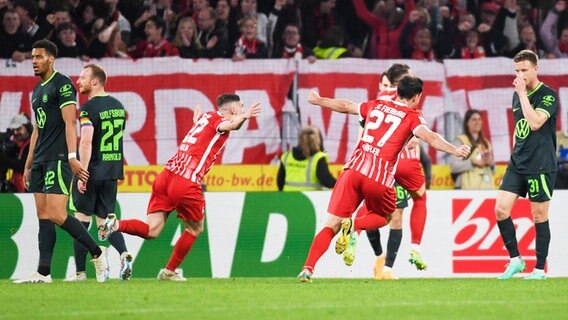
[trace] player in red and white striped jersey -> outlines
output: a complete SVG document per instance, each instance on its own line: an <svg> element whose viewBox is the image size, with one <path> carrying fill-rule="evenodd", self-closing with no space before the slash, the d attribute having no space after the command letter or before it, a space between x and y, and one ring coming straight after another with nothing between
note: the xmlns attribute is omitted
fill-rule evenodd
<svg viewBox="0 0 568 320"><path fill-rule="evenodd" d="M196 238L203 230L205 202L202 192L201 181L213 164L217 156L223 148L231 131L240 129L246 120L259 115L261 110L259 103L252 104L246 112L239 96L234 94L222 94L217 99L218 111L207 112L201 115L199 110L194 117L194 124L183 140L174 156L170 159L153 184L151 197L148 206L146 222L134 219L126 220L107 219L104 224L105 232L109 234L115 231L123 232L141 237L145 239L153 239L158 237L164 226L168 216L173 210L177 210L177 214L184 222L185 230L177 241L172 254L165 268L159 274L160 280L183 281L187 280L175 271L190 250Z"/></svg>
<svg viewBox="0 0 568 320"><path fill-rule="evenodd" d="M356 230L377 229L387 224L395 208L394 179L399 154L413 134L441 151L465 158L469 153L469 148L457 148L429 129L418 111L413 110L420 100L424 84L418 77L406 76L399 82L397 90L398 96L396 100L375 100L359 104L346 100L320 97L316 92L311 91L308 96L308 102L340 113L358 114L365 119L365 127L361 138L333 189L328 209L329 217L325 227L316 235L304 266L298 277L303 282L311 281L312 274L316 263L327 250L332 239L341 226L342 232L336 245L336 252L342 251L345 255L356 246ZM352 221L350 217L364 199L370 213Z"/></svg>
<svg viewBox="0 0 568 320"><path fill-rule="evenodd" d="M413 148L406 147L401 151L395 177L395 181L407 191L413 200L413 204L410 217L411 239L410 262L414 264L418 270L423 270L427 267L420 254L420 246L425 226L427 213L426 202L426 182L421 163L419 144L418 140L413 137L410 144L414 146ZM375 279L396 279L391 272L402 238L402 219L403 207L397 206L390 222L390 231L386 256L382 255L377 256L374 268ZM410 66L403 64L393 64L385 73L387 79L381 91L377 94L377 99L397 99L396 86L401 78L411 74ZM379 231L368 230L367 235L373 248L381 248ZM357 215L362 216L368 212L365 204L359 208Z"/></svg>

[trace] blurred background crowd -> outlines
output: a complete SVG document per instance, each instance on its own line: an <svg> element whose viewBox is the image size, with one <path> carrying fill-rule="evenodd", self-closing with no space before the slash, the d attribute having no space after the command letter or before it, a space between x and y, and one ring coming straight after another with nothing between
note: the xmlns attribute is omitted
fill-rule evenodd
<svg viewBox="0 0 568 320"><path fill-rule="evenodd" d="M247 59L283 58L334 59L345 57L359 57L373 59L415 59L419 60L472 59L495 56L513 56L522 49L531 49L544 59L568 57L568 26L567 1L561 0L297 0L0 0L0 15L2 22L0 33L0 57L17 62L30 58L31 45L36 40L48 38L59 46L59 57L75 57L85 60L107 57L131 59L166 56L179 56L183 58L230 58L236 61Z"/></svg>

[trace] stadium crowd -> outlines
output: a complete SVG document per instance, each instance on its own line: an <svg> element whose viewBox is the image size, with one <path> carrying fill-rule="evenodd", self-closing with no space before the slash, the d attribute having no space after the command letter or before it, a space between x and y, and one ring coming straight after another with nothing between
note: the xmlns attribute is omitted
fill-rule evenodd
<svg viewBox="0 0 568 320"><path fill-rule="evenodd" d="M345 57L360 57L374 59L415 59L419 60L470 59L495 56L512 57L522 49L531 49L542 58L560 58L568 56L567 0L287 0L14 0L0 0L0 15L3 19L0 34L0 57L18 62L29 59L33 41L46 38L58 44L59 57L75 57L85 60L107 57L134 59L149 57L178 56L185 58L231 58L235 61L250 59L303 57L313 59L335 59Z"/></svg>

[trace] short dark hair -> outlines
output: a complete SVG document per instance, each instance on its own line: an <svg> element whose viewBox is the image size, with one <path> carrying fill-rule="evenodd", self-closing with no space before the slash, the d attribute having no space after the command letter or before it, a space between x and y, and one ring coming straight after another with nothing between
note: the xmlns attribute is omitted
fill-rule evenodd
<svg viewBox="0 0 568 320"><path fill-rule="evenodd" d="M538 65L538 58L537 54L530 50L524 49L526 50L522 50L514 56L513 61L516 63L523 61L527 61L531 62L534 66Z"/></svg>
<svg viewBox="0 0 568 320"><path fill-rule="evenodd" d="M41 48L45 49L48 54L54 57L57 57L58 51L58 49L56 45L52 42L46 39L36 41L32 46L32 49Z"/></svg>
<svg viewBox="0 0 568 320"><path fill-rule="evenodd" d="M107 78L106 72L104 70L100 65L94 64L86 64L83 69L90 68L92 72L93 77L99 80L99 81L103 86L106 84Z"/></svg>
<svg viewBox="0 0 568 320"><path fill-rule="evenodd" d="M386 75L388 79L391 83L393 85L397 84L403 77L409 74L409 70L411 69L407 64L395 63L386 71Z"/></svg>
<svg viewBox="0 0 568 320"><path fill-rule="evenodd" d="M164 19L158 16L154 15L155 16L151 16L147 21L151 21L155 24L156 28L157 29L161 29L161 35L164 36L166 31L166 24Z"/></svg>
<svg viewBox="0 0 568 320"><path fill-rule="evenodd" d="M239 96L235 94L227 93L223 94L222 94L217 97L217 107L220 108L224 106L225 104L233 102L238 102L241 100Z"/></svg>
<svg viewBox="0 0 568 320"><path fill-rule="evenodd" d="M423 81L417 77L408 75L403 77L400 80L397 85L397 94L400 98L409 100L423 92Z"/></svg>
<svg viewBox="0 0 568 320"><path fill-rule="evenodd" d="M20 7L24 9L28 12L28 17L33 20L37 19L38 11L38 5L35 1L31 0L17 0L15 3L14 7Z"/></svg>

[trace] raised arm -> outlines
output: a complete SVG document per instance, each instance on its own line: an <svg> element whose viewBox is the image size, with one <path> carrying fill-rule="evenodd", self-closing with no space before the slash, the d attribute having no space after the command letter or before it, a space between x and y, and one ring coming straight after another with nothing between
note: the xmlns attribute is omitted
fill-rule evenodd
<svg viewBox="0 0 568 320"><path fill-rule="evenodd" d="M385 20L378 17L368 10L364 1L365 0L353 0L353 5L356 11L357 16L370 27L377 27L383 24L387 24Z"/></svg>
<svg viewBox="0 0 568 320"><path fill-rule="evenodd" d="M470 147L466 145L462 145L458 147L453 145L447 141L440 135L432 131L425 125L421 125L414 130L414 135L421 139L436 149L453 155L457 157L465 157L469 156L470 152Z"/></svg>
<svg viewBox="0 0 568 320"><path fill-rule="evenodd" d="M341 113L358 114L358 104L348 100L342 99L335 99L322 97L316 92L312 90L308 95L308 102L311 104L320 106Z"/></svg>
<svg viewBox="0 0 568 320"><path fill-rule="evenodd" d="M521 106L522 111L525 118L529 124L530 129L533 131L540 129L544 123L548 120L550 115L546 113L544 109L539 109L538 107L535 109L532 107L527 94L526 83L524 79L520 77L516 77L514 81L515 89L518 95Z"/></svg>
<svg viewBox="0 0 568 320"><path fill-rule="evenodd" d="M260 113L261 110L259 102L254 102L249 108L249 109L242 113L234 115L229 121L222 122L219 126L218 131L221 132L225 132L233 130L239 130L245 121L253 117L257 117Z"/></svg>

